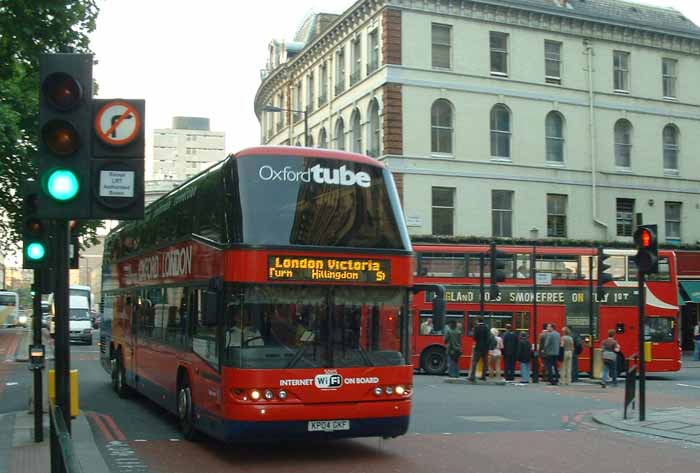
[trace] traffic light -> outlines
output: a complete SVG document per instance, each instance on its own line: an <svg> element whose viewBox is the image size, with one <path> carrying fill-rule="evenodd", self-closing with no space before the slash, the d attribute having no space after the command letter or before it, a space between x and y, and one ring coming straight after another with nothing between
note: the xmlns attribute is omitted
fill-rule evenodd
<svg viewBox="0 0 700 473"><path fill-rule="evenodd" d="M658 253L657 230L657 225L643 225L638 227L634 234L634 241L637 247L637 253L634 259L640 272L647 274L658 273Z"/></svg>
<svg viewBox="0 0 700 473"><path fill-rule="evenodd" d="M38 218L39 198L40 190L39 185L36 181L28 180L22 186L23 201L22 214L23 258L23 269L40 269L44 268L50 264L51 255L50 240L50 230L48 227L48 222Z"/></svg>
<svg viewBox="0 0 700 473"><path fill-rule="evenodd" d="M490 299L497 299L500 293L497 284L505 280L506 279L505 268L505 263L504 259L508 256L506 253L497 250L496 243L492 242L490 246L489 257L490 255L490 273L491 277L490 292Z"/></svg>
<svg viewBox="0 0 700 473"><path fill-rule="evenodd" d="M604 284L613 280L613 275L607 272L607 271L611 266L605 262L612 256L604 254L603 248L598 248L597 259L597 294L599 300L603 298L604 294Z"/></svg>
<svg viewBox="0 0 700 473"><path fill-rule="evenodd" d="M92 70L93 56L88 54L43 54L40 59L39 127L39 179L42 192L39 193L39 214L40 218L65 219L86 219L90 217L90 144L89 139L92 103Z"/></svg>
<svg viewBox="0 0 700 473"><path fill-rule="evenodd" d="M145 144L143 124L145 119L145 100L97 99L93 101L93 122L91 171L92 187L94 189L91 212L93 218L123 220L142 219L144 211L144 152Z"/></svg>

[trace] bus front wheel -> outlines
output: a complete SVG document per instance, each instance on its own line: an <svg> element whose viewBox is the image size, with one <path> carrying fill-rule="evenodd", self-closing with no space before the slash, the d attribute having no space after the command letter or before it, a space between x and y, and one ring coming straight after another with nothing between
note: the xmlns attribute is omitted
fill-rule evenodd
<svg viewBox="0 0 700 473"><path fill-rule="evenodd" d="M446 354L444 348L440 347L430 347L423 352L421 360L421 367L427 374L436 375L444 374L447 364Z"/></svg>
<svg viewBox="0 0 700 473"><path fill-rule="evenodd" d="M128 395L128 388L125 382L125 371L120 352L117 352L116 356L111 360L112 373L111 375L112 379L112 383L113 389L118 396L125 399Z"/></svg>
<svg viewBox="0 0 700 473"><path fill-rule="evenodd" d="M188 377L186 375L180 383L178 390L177 405L178 418L180 427L184 437L188 440L193 441L197 439L197 432L194 426L193 410L192 393Z"/></svg>

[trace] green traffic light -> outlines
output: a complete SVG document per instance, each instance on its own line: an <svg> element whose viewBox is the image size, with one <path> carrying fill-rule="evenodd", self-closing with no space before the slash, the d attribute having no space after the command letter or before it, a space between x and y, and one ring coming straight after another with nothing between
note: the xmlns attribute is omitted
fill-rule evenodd
<svg viewBox="0 0 700 473"><path fill-rule="evenodd" d="M43 244L36 242L32 242L34 243L29 244L26 251L28 258L32 260L37 261L43 259L46 253L45 248Z"/></svg>
<svg viewBox="0 0 700 473"><path fill-rule="evenodd" d="M55 199L61 201L67 201L75 197L78 193L80 186L79 182L74 173L68 170L59 170L52 171L47 182L47 190L50 196Z"/></svg>

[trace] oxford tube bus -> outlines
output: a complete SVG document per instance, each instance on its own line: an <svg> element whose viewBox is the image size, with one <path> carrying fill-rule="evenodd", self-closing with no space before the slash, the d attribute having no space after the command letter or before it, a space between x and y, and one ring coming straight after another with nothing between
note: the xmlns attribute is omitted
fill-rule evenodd
<svg viewBox="0 0 700 473"><path fill-rule="evenodd" d="M144 220L119 226L106 238L103 274L102 361L119 396L136 390L177 415L186 439L202 432L225 441L250 441L276 438L398 436L407 432L411 407L413 369L409 351L409 298L412 285L412 251L392 175L380 162L358 154L292 147L255 147L237 153L196 176L147 207Z"/></svg>
<svg viewBox="0 0 700 473"><path fill-rule="evenodd" d="M19 297L17 292L7 291L0 291L0 327L11 327L17 325L19 318Z"/></svg>
<svg viewBox="0 0 700 473"><path fill-rule="evenodd" d="M492 301L489 292L490 264L488 255L485 260L484 322L502 331L508 323L518 332L528 332L532 344L545 325L552 322L560 329L566 324L590 344L591 336L594 349L598 348L610 329L614 329L623 355L620 362L638 352L638 289L636 265L632 257L636 250L603 249L614 280L604 285L602 297L597 297L597 248L543 247L499 245L498 250L504 252L505 281L499 284L500 296ZM417 282L443 284L445 288L446 320L456 320L463 328L463 354L460 364L462 370L469 370L473 348L472 329L480 312L480 254L488 252L487 245L434 245L414 243L416 255L415 277ZM659 250L659 274L649 275L646 290L646 309L645 339L651 346L651 359L647 359L646 368L648 372L678 371L681 367L681 353L679 341L679 308L675 253L667 250ZM414 321L412 341L414 367L430 374L441 374L447 367L441 334L430 327L431 306L424 293L413 299ZM589 345L579 356L579 371L590 372L591 350ZM593 305L591 301L589 264L593 267ZM535 252L536 272L532 271L533 251ZM539 282L535 288L533 273Z"/></svg>

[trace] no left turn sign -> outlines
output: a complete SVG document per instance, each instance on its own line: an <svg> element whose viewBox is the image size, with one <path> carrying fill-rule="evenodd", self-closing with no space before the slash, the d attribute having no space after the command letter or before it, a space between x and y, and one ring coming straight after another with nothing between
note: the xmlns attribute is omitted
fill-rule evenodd
<svg viewBox="0 0 700 473"><path fill-rule="evenodd" d="M142 119L135 105L121 100L108 101L98 111L95 118L95 127L96 133L100 140L107 144L114 146L122 146L127 145L137 138L141 129L142 123Z"/></svg>

